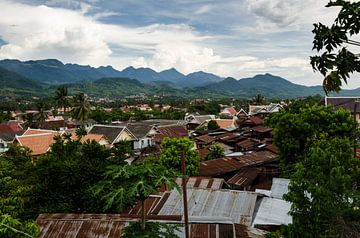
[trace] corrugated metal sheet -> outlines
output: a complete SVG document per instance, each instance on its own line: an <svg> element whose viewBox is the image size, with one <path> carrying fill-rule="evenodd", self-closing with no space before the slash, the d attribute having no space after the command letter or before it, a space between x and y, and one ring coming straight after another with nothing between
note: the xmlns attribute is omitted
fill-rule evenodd
<svg viewBox="0 0 360 238"><path fill-rule="evenodd" d="M235 223L239 224L250 225L256 201L257 195L254 193L241 191L223 190L201 189L187 189L188 197L188 205L189 219L194 222ZM183 208L182 195L177 190L173 190L158 215L179 215L183 214Z"/></svg>
<svg viewBox="0 0 360 238"><path fill-rule="evenodd" d="M262 150L264 151L259 151L251 153L248 153L238 157L229 157L201 162L199 170L199 174L202 176L215 176L224 174L238 170L245 167L262 164L270 162L276 159L278 155L266 150Z"/></svg>
<svg viewBox="0 0 360 238"><path fill-rule="evenodd" d="M187 188L206 188L217 189L221 189L222 185L223 185L224 179L218 178L213 178L195 177L189 177L187 181ZM181 178L177 178L176 181L176 182L180 187L182 184L182 180Z"/></svg>
<svg viewBox="0 0 360 238"><path fill-rule="evenodd" d="M279 225L292 223L292 217L288 214L291 208L291 203L288 202L282 199L283 195L288 192L288 187L290 180L281 178L273 178L271 190L264 190L256 189L256 191L270 197L264 197L260 199L257 203L256 211L254 217L253 226L262 225Z"/></svg>
<svg viewBox="0 0 360 238"><path fill-rule="evenodd" d="M261 171L261 169L251 167L248 167L241 169L232 177L226 182L233 187L244 187L250 185L257 177Z"/></svg>
<svg viewBox="0 0 360 238"><path fill-rule="evenodd" d="M42 214L38 217L37 222L40 227L40 238L118 238L120 237L124 228L128 225L130 221L134 221L134 219L121 217L120 215L112 214ZM244 225L236 224L197 223L189 223L190 237L193 238L257 238L262 236L257 235L252 228ZM183 225L177 233L178 237L185 237L185 229ZM158 222L165 222L173 224L179 224L176 222L169 221L165 218Z"/></svg>
<svg viewBox="0 0 360 238"><path fill-rule="evenodd" d="M292 217L288 214L290 210L291 206L292 205L288 202L281 199L265 197L264 197L259 201L260 203L254 216L253 226L255 227L258 225L279 225L292 223Z"/></svg>
<svg viewBox="0 0 360 238"><path fill-rule="evenodd" d="M279 178L273 178L273 180L271 190L271 197L275 198L282 199L283 195L287 193L288 193L288 188L290 181L289 179Z"/></svg>

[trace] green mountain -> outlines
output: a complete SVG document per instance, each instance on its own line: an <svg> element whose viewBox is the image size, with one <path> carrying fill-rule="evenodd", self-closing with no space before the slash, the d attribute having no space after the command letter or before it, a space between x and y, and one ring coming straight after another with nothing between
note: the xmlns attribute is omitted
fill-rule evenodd
<svg viewBox="0 0 360 238"><path fill-rule="evenodd" d="M200 91L207 94L221 94L230 96L245 97L253 96L257 94L260 94L266 97L273 98L287 98L300 97L318 94L323 94L322 86L315 86L309 87L292 83L287 80L280 77L269 74L265 74L263 75L257 75L251 78L246 78L238 80L231 78L227 78L220 82L212 84L202 88Z"/></svg>
<svg viewBox="0 0 360 238"><path fill-rule="evenodd" d="M47 85L43 84L31 79L22 76L14 72L9 71L0 67L0 93L2 96L8 94L15 94L20 95L24 94L35 95L41 95L43 90L43 89L47 87Z"/></svg>
<svg viewBox="0 0 360 238"><path fill-rule="evenodd" d="M5 59L0 61L0 67L7 69L7 70L15 72L25 77L33 79L39 82L50 84L58 84L74 83L93 79L97 79L105 77L120 77L120 71L115 70L111 66L95 68L90 66L85 66L74 64L64 64L58 60L54 59L25 61L13 60Z"/></svg>

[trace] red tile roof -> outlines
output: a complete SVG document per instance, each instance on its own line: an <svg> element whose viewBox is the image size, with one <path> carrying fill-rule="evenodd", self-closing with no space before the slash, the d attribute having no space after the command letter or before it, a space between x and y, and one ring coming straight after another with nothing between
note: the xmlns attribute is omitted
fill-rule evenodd
<svg viewBox="0 0 360 238"><path fill-rule="evenodd" d="M56 132L53 133L35 134L29 135L17 136L16 139L20 145L28 148L32 151L31 154L34 155L39 155L44 154L49 150L50 146L50 145L54 143L54 136L56 136L60 134Z"/></svg>
<svg viewBox="0 0 360 238"><path fill-rule="evenodd" d="M0 125L0 133L5 132L18 132L23 130L19 123L18 122L14 122L10 121L12 122L8 122L2 123Z"/></svg>

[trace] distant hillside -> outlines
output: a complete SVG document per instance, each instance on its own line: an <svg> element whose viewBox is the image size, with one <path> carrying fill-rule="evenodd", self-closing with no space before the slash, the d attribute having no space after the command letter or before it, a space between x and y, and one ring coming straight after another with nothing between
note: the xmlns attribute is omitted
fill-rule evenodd
<svg viewBox="0 0 360 238"><path fill-rule="evenodd" d="M60 84L73 83L91 79L97 79L105 77L116 77L120 76L120 72L112 68L111 66L95 68L90 66L83 66L75 64L65 64L55 59L28 61L23 62L18 60L10 60L0 60L0 67L7 69L7 70L15 72L25 77L30 78L43 83L52 84Z"/></svg>
<svg viewBox="0 0 360 238"><path fill-rule="evenodd" d="M1 94L11 93L22 94L41 94L41 90L42 90L47 87L45 86L47 85L43 84L31 79L29 79L18 74L7 70L0 67L0 90Z"/></svg>
<svg viewBox="0 0 360 238"><path fill-rule="evenodd" d="M214 93L219 94L225 94L235 96L246 97L252 95L260 94L266 97L289 98L306 96L318 94L323 94L322 86L317 86L309 87L292 83L280 77L269 74L265 74L263 75L257 75L251 78L246 78L238 80L231 78L227 78L220 82L209 85L200 90L198 90L208 94Z"/></svg>
<svg viewBox="0 0 360 238"><path fill-rule="evenodd" d="M140 94L153 95L179 95L180 91L170 86L166 83L160 83L144 84L135 79L123 78L102 78L89 83L84 83L70 84L66 85L72 93L82 92L95 97L112 97L117 98L127 96Z"/></svg>
<svg viewBox="0 0 360 238"><path fill-rule="evenodd" d="M54 85L84 82L90 82L97 79L104 78L115 78L117 77L135 79L143 83L161 82L160 81L172 83L178 87L189 87L204 86L211 83L221 81L222 78L212 74L201 72L192 73L186 76L182 74L173 68L159 72L157 72L150 68L135 68L131 66L119 71L109 66L103 66L96 68L88 65L68 64L64 64L60 61L56 59L23 61L6 59L7 60L0 60L0 67L1 67L19 74L25 77L33 79L40 82Z"/></svg>

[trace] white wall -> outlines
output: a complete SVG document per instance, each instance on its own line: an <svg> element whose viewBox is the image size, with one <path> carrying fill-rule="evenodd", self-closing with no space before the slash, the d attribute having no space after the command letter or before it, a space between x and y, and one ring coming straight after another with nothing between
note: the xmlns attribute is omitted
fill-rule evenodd
<svg viewBox="0 0 360 238"><path fill-rule="evenodd" d="M0 153L2 153L8 150L8 146L6 142L1 139L0 140Z"/></svg>
<svg viewBox="0 0 360 238"><path fill-rule="evenodd" d="M154 143L151 137L144 137L139 140L134 141L134 147L135 151L137 149L141 149L149 147L153 145Z"/></svg>

